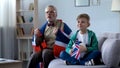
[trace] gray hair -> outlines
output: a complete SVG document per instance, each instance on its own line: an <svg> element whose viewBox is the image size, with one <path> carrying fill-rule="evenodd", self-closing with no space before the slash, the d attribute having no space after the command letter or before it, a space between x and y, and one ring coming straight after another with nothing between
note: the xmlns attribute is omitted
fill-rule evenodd
<svg viewBox="0 0 120 68"><path fill-rule="evenodd" d="M46 9L50 7L54 9L55 12L57 12L57 11L56 7L52 5L48 5L45 9L46 12Z"/></svg>

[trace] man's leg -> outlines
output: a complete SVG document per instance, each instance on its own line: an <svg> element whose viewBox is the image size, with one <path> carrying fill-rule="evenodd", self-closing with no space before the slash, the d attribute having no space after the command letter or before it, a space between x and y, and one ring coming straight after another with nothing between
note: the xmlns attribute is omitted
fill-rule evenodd
<svg viewBox="0 0 120 68"><path fill-rule="evenodd" d="M43 53L42 56L43 58L44 68L48 68L48 66L51 60L56 59L54 57L53 50L51 49L44 49L42 53Z"/></svg>
<svg viewBox="0 0 120 68"><path fill-rule="evenodd" d="M28 62L27 68L36 68L38 63L41 61L42 63L42 52L37 52L39 53L33 53L31 56L29 61Z"/></svg>

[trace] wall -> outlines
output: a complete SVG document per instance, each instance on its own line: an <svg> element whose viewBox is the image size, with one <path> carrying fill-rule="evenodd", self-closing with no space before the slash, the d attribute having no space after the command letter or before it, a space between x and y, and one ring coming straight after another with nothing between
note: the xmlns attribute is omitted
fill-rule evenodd
<svg viewBox="0 0 120 68"><path fill-rule="evenodd" d="M2 10L1 12L2 8L2 4L1 3L3 1L0 0L0 8L1 8L0 11L0 22L2 22ZM2 47L1 42L1 23L0 26L0 58L1 56L1 45Z"/></svg>
<svg viewBox="0 0 120 68"><path fill-rule="evenodd" d="M1 53L2 49L1 51L2 44L1 46L1 26L0 29L0 58L2 56Z"/></svg>
<svg viewBox="0 0 120 68"><path fill-rule="evenodd" d="M80 13L88 13L90 15L91 19L91 26L88 28L92 30L98 35L104 32L120 32L120 14L117 12L112 12L111 10L111 6L112 0L100 0L101 2L100 1L100 6L95 6L91 5L88 7L75 7L74 2L76 0L39 0L39 5L38 3L39 11L39 23L40 21L39 25L41 25L45 22L44 9L47 5L51 4L56 6L58 10L58 18L63 19L63 21L65 21L72 29L74 33L77 30L76 23L77 25L76 18Z"/></svg>

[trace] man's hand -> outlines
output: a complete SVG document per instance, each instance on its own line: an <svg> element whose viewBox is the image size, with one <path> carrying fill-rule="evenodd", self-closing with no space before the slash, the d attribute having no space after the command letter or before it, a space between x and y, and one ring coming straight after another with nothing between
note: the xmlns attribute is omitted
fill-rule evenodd
<svg viewBox="0 0 120 68"><path fill-rule="evenodd" d="M37 27L34 32L37 37L39 37L43 34L41 34L39 29Z"/></svg>
<svg viewBox="0 0 120 68"><path fill-rule="evenodd" d="M53 33L56 34L58 30L57 26L56 28L53 29Z"/></svg>
<svg viewBox="0 0 120 68"><path fill-rule="evenodd" d="M43 42L43 37L39 29L38 28L34 30L36 31L34 32L36 37L35 42L36 42L36 46L40 45L41 49L42 49L41 43Z"/></svg>

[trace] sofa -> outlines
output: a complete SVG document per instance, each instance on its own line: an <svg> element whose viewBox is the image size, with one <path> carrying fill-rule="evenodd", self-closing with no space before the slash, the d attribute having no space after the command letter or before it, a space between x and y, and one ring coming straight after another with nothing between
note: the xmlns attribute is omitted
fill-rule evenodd
<svg viewBox="0 0 120 68"><path fill-rule="evenodd" d="M51 61L48 68L120 68L119 64L120 60L120 33L105 33L101 34L97 37L98 41L98 47L101 52L102 58L102 60L104 64L102 65L87 66L81 65L66 65L64 61L65 60L63 60L59 58L55 59Z"/></svg>

